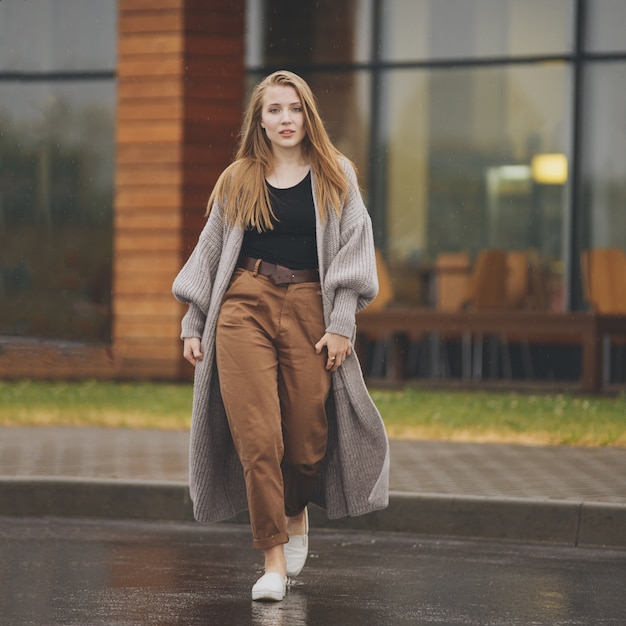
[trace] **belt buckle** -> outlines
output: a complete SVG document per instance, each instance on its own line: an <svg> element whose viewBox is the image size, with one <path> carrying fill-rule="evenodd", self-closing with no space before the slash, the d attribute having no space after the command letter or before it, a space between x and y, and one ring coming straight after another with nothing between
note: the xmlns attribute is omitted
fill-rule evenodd
<svg viewBox="0 0 626 626"><path fill-rule="evenodd" d="M270 274L270 278L271 278L275 285L287 284L292 283L295 276L292 270L286 267L277 264L275 270Z"/></svg>

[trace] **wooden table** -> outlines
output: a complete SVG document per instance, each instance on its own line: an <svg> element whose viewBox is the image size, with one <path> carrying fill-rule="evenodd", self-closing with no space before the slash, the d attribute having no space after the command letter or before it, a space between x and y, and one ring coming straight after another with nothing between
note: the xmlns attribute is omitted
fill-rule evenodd
<svg viewBox="0 0 626 626"><path fill-rule="evenodd" d="M581 389L591 393L601 390L603 383L604 364L602 350L602 342L605 337L620 336L626 337L626 315L602 315L581 312L561 313L538 311L484 311L442 312L426 308L389 308L368 313L366 309L357 315L357 336L387 340L389 348L390 379L401 380L406 378L405 368L397 338L402 336L413 342L430 333L439 333L444 336L454 334L462 338L463 363L467 364L471 360L466 351L472 347L468 337L479 335L496 335L507 338L566 339L580 344L582 349L582 364Z"/></svg>

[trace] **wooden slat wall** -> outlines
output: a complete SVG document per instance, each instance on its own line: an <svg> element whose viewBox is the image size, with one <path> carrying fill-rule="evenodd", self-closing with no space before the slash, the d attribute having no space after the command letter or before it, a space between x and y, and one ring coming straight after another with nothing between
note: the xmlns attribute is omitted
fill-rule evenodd
<svg viewBox="0 0 626 626"><path fill-rule="evenodd" d="M5 380L17 380L21 379L50 380L113 379L117 377L118 367L111 347L89 346L75 342L58 342L39 340L17 339L15 341L7 342L0 345L0 379Z"/></svg>
<svg viewBox="0 0 626 626"><path fill-rule="evenodd" d="M146 0L119 0L117 147L114 254L114 301L113 350L120 378L178 379L190 377L191 369L181 358L180 321L185 309L175 302L171 294L171 282L194 246L205 219L203 215L207 198L219 174L232 158L241 121L244 92L244 21L245 0L163 0L157 4Z"/></svg>

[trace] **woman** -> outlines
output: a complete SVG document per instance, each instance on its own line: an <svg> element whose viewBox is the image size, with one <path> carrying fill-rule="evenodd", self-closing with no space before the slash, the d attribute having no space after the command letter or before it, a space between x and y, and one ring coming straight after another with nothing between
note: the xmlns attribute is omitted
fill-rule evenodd
<svg viewBox="0 0 626 626"><path fill-rule="evenodd" d="M382 421L366 389L352 344L355 332L355 314L375 298L378 289L371 223L361 198L353 165L333 147L321 120L311 90L304 80L289 71L278 71L264 79L253 92L242 127L240 148L233 163L221 175L208 201L208 219L194 251L173 283L174 297L190 306L182 322L183 356L196 367L190 453L190 489L196 519L205 523L226 519L248 508L255 547L264 551L265 572L252 588L253 600L280 601L285 596L287 577L299 575L308 553L308 502L324 507L330 519L383 509L388 503L388 443Z"/></svg>

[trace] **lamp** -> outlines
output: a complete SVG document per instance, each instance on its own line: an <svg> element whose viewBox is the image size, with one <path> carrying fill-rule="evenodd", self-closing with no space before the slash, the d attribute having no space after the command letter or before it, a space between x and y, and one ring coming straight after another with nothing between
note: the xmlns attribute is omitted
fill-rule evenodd
<svg viewBox="0 0 626 626"><path fill-rule="evenodd" d="M568 166L567 157L563 154L555 153L549 154L538 154L533 157L531 163L531 172L534 183L552 185L563 184L567 181L568 173Z"/></svg>

